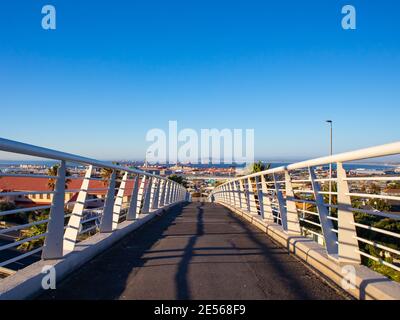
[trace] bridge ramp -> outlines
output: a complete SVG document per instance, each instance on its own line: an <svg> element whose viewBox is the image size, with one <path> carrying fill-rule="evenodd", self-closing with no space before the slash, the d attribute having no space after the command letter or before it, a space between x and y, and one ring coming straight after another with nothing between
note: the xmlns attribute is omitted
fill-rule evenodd
<svg viewBox="0 0 400 320"><path fill-rule="evenodd" d="M39 299L344 299L345 295L339 290L329 285L296 258L288 254L286 250L277 245L258 229L238 217L221 205L209 203L191 203L174 207L166 214L156 219L130 235L80 269L57 286L57 290L46 291Z"/></svg>

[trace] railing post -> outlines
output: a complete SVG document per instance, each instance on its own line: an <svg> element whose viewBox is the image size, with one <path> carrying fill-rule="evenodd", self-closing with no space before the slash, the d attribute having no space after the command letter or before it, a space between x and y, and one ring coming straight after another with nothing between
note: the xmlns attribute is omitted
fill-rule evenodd
<svg viewBox="0 0 400 320"><path fill-rule="evenodd" d="M176 183L175 186L175 191L174 202L177 202L178 200L179 185L179 184Z"/></svg>
<svg viewBox="0 0 400 320"><path fill-rule="evenodd" d="M230 186L230 191L232 202L233 207L236 208L236 195L234 186L234 182L232 182L228 185Z"/></svg>
<svg viewBox="0 0 400 320"><path fill-rule="evenodd" d="M86 171L84 179L82 181L81 187L79 192L70 217L68 223L67 227L64 234L63 246L65 251L72 251L74 250L79 233L81 225L81 221L83 216L83 212L85 208L90 180L91 174L92 176L93 167L91 164Z"/></svg>
<svg viewBox="0 0 400 320"><path fill-rule="evenodd" d="M148 179L146 175L144 175L141 177L141 181L138 194L138 199L137 214L138 216L141 212L141 210L143 206L144 198L146 190L146 184Z"/></svg>
<svg viewBox="0 0 400 320"><path fill-rule="evenodd" d="M288 230L287 211L285 205L285 200L282 194L281 190L281 186L276 177L275 173L273 173L273 176L275 191L278 204L278 210L279 210L282 227L286 233Z"/></svg>
<svg viewBox="0 0 400 320"><path fill-rule="evenodd" d="M245 209L244 208L248 209L247 202L246 191L244 185L244 180L240 179L239 182L240 195L241 201L241 209Z"/></svg>
<svg viewBox="0 0 400 320"><path fill-rule="evenodd" d="M149 213L150 205L151 192L152 188L153 179L154 178L150 177L148 179L148 184L147 186L144 194L143 205L141 212L142 214L146 214Z"/></svg>
<svg viewBox="0 0 400 320"><path fill-rule="evenodd" d="M337 163L337 189L338 219L338 250L339 262L342 263L361 264L361 259L360 254L355 250L359 250L358 241L355 237L357 236L356 229L354 222L354 215L351 209L351 199L349 195L349 187L346 178L346 172L343 167L342 163Z"/></svg>
<svg viewBox="0 0 400 320"><path fill-rule="evenodd" d="M177 185L176 199L176 203L178 201L180 201L180 194L181 190L180 185Z"/></svg>
<svg viewBox="0 0 400 320"><path fill-rule="evenodd" d="M336 243L337 237L333 230L333 226L332 221L328 219L329 212L324 202L323 197L320 193L320 186L315 180L316 178L314 170L312 167L309 167L309 173L315 199L316 205L318 210L319 218L324 239L327 252L330 255L334 255L338 254L338 247Z"/></svg>
<svg viewBox="0 0 400 320"><path fill-rule="evenodd" d="M243 179L244 194L246 203L246 210L249 212L251 212L250 204L249 189L248 183L248 179Z"/></svg>
<svg viewBox="0 0 400 320"><path fill-rule="evenodd" d="M161 192L159 204L159 207L163 207L165 204L166 187L166 180L162 179L160 182L161 186Z"/></svg>
<svg viewBox="0 0 400 320"><path fill-rule="evenodd" d="M57 177L55 185L55 192L53 195L52 208L51 206L49 217L49 221L47 225L47 235L46 235L43 249L42 254L42 259L57 259L63 257L63 246L64 224L64 218L65 190L66 162L63 160L58 168Z"/></svg>
<svg viewBox="0 0 400 320"><path fill-rule="evenodd" d="M120 215L123 203L123 199L125 190L126 183L128 175L128 172L125 172L118 190L118 192L114 202L113 211L113 217L112 230L113 230L117 229L120 217Z"/></svg>
<svg viewBox="0 0 400 320"><path fill-rule="evenodd" d="M108 189L104 206L103 213L100 226L100 232L104 233L107 232L112 232L113 214L113 209L115 198L116 175L116 171L114 170L113 169L109 183Z"/></svg>
<svg viewBox="0 0 400 320"><path fill-rule="evenodd" d="M171 186L171 182L170 180L166 180L166 187L165 196L164 205L169 205L170 203Z"/></svg>
<svg viewBox="0 0 400 320"><path fill-rule="evenodd" d="M175 203L176 202L177 188L177 183L173 183L173 188L172 199L172 203Z"/></svg>
<svg viewBox="0 0 400 320"><path fill-rule="evenodd" d="M174 186L174 184L172 180L170 183L170 189L169 200L169 204L172 204L173 202Z"/></svg>
<svg viewBox="0 0 400 320"><path fill-rule="evenodd" d="M151 205L151 209L155 210L158 209L159 200L160 186L161 180L159 179L155 179L155 185L153 197Z"/></svg>
<svg viewBox="0 0 400 320"><path fill-rule="evenodd" d="M248 189L249 205L250 209L249 212L253 214L258 215L256 203L255 198L255 192L251 178L249 178L247 179L248 183Z"/></svg>
<svg viewBox="0 0 400 320"><path fill-rule="evenodd" d="M138 211L138 202L139 182L139 175L136 175L134 179L129 208L126 219L129 221L136 220L139 209Z"/></svg>
<svg viewBox="0 0 400 320"><path fill-rule="evenodd" d="M231 191L231 186L229 182L228 182L226 186L227 193L228 199L228 203L231 207L233 204L232 196Z"/></svg>
<svg viewBox="0 0 400 320"><path fill-rule="evenodd" d="M237 198L238 208L242 208L241 196L240 191L241 193L240 188L239 181L234 181L234 191Z"/></svg>
<svg viewBox="0 0 400 320"><path fill-rule="evenodd" d="M262 189L260 186L261 181L260 176L256 176L255 178L257 194L259 206L260 214L261 218L264 219L264 212L263 195Z"/></svg>
<svg viewBox="0 0 400 320"><path fill-rule="evenodd" d="M178 200L181 201L182 201L183 197L183 190L181 185L179 188L179 195Z"/></svg>
<svg viewBox="0 0 400 320"><path fill-rule="evenodd" d="M170 204L172 203L173 189L173 183L170 179L168 182L169 186L168 191L167 203Z"/></svg>
<svg viewBox="0 0 400 320"><path fill-rule="evenodd" d="M263 197L264 213L264 217L266 220L270 222L274 222L274 218L272 210L272 203L268 193L268 186L264 175L261 175L261 182Z"/></svg>
<svg viewBox="0 0 400 320"><path fill-rule="evenodd" d="M226 185L223 185L222 188L223 189L224 203L228 203L228 197Z"/></svg>
<svg viewBox="0 0 400 320"><path fill-rule="evenodd" d="M288 231L289 234L300 235L301 233L299 218L296 203L294 200L295 198L294 192L293 190L291 177L289 172L286 168L285 172L286 204L287 221Z"/></svg>

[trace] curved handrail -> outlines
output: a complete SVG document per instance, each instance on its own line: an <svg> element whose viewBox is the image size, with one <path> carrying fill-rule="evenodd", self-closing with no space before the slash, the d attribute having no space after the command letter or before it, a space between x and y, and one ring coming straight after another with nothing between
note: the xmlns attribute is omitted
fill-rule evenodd
<svg viewBox="0 0 400 320"><path fill-rule="evenodd" d="M51 149L28 144L6 139L0 137L0 150L3 151L33 156L55 160L63 160L78 163L111 169L121 171L125 171L133 173L138 174L149 176L156 177L160 179L166 179L166 178L137 169L133 169L94 159L80 156Z"/></svg>
<svg viewBox="0 0 400 320"><path fill-rule="evenodd" d="M228 180L214 189L209 196L209 200L218 202L231 208L256 216L265 221L280 224L284 231L291 234L301 235L310 234L323 240L327 254L341 262L360 264L362 255L400 272L400 267L379 257L375 257L361 250L360 243L366 243L387 253L400 256L400 248L394 249L390 246L400 240L400 233L390 232L382 227L377 228L366 223L358 223L353 213L360 213L376 217L400 220L400 214L391 212L390 209L371 210L368 206L358 207L354 205L354 199L363 199L367 201L374 199L387 200L400 202L400 196L387 194L373 194L355 189L349 185L349 181L371 181L375 180L387 183L382 185L385 189L388 181L400 181L400 175L390 176L354 177L348 177L342 163L400 154L400 141L382 145L299 162L242 176ZM374 241L360 237L357 233L360 229L392 237L389 243L382 244L379 240ZM315 166L336 164L336 175L326 177L327 171L321 179L317 177ZM326 200L323 196L335 197L337 204ZM324 183L329 183L329 191L321 189ZM337 191L331 190L332 182L336 183ZM294 170L297 179L292 179ZM318 217L317 221L308 217ZM299 173L298 169L307 169ZM275 175L279 173L279 178Z"/></svg>

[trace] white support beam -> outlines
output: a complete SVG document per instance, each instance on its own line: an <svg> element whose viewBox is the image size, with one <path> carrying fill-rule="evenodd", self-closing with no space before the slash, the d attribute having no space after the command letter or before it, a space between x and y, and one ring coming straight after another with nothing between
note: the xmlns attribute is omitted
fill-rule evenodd
<svg viewBox="0 0 400 320"><path fill-rule="evenodd" d="M109 183L108 189L105 202L101 221L100 228L100 232L104 233L107 232L112 232L113 212L113 208L115 199L116 177L116 171L114 170L113 169Z"/></svg>
<svg viewBox="0 0 400 320"><path fill-rule="evenodd" d="M161 207L163 207L165 204L166 187L166 180L162 180L160 181L161 185L161 187L160 185L161 190L159 202L158 206Z"/></svg>
<svg viewBox="0 0 400 320"><path fill-rule="evenodd" d="M150 209L150 204L151 192L153 183L153 179L151 176L148 180L147 186L145 190L143 202L143 206L140 213L145 214L149 213Z"/></svg>
<svg viewBox="0 0 400 320"><path fill-rule="evenodd" d="M263 196L264 214L264 219L265 219L270 222L274 222L274 218L272 210L272 204L271 199L268 192L268 189L265 177L265 175L261 175L261 183Z"/></svg>
<svg viewBox="0 0 400 320"><path fill-rule="evenodd" d="M69 252L74 250L81 227L81 223L85 207L85 203L87 199L88 190L91 176L93 171L93 167L91 164L86 171L84 178L82 181L81 187L79 192L70 217L67 227L64 234L64 250Z"/></svg>
<svg viewBox="0 0 400 320"><path fill-rule="evenodd" d="M143 206L144 198L146 191L148 177L146 176L142 176L141 179L138 195L138 204L136 213L137 213L138 216L141 212Z"/></svg>
<svg viewBox="0 0 400 320"><path fill-rule="evenodd" d="M234 190L236 199L236 201L238 208L242 208L240 189L240 186L238 181L233 181Z"/></svg>
<svg viewBox="0 0 400 320"><path fill-rule="evenodd" d="M249 212L255 215L258 215L256 203L255 196L255 190L252 178L248 178L247 180L248 186Z"/></svg>
<svg viewBox="0 0 400 320"><path fill-rule="evenodd" d="M316 177L313 167L309 167L309 171L310 179L316 204L318 210L319 218L323 235L325 242L326 250L329 255L334 256L338 254L337 237L333 230L332 221L328 218L329 214L328 208L325 206L323 197L320 193L321 189L319 183L315 181Z"/></svg>
<svg viewBox="0 0 400 320"><path fill-rule="evenodd" d="M55 192L53 196L52 206L50 210L49 221L47 227L47 236L46 236L42 253L42 259L57 259L63 257L63 246L64 224L64 207L65 199L66 167L66 162L62 159L58 168L57 177L55 185Z"/></svg>
<svg viewBox="0 0 400 320"><path fill-rule="evenodd" d="M274 172L273 174L274 186L277 200L278 208L281 220L282 227L287 233L288 231L287 211L285 206L286 205L285 200L281 191L281 185L276 176Z"/></svg>
<svg viewBox="0 0 400 320"><path fill-rule="evenodd" d="M239 187L240 193L239 193L241 201L240 202L240 208L243 209L248 209L247 202L246 191L244 186L244 182L241 178L241 180L239 180Z"/></svg>
<svg viewBox="0 0 400 320"><path fill-rule="evenodd" d="M256 176L258 177L255 177L256 186L258 202L259 204L260 215L263 220L265 218L264 209L264 199L263 195L262 186L260 186L261 182L261 180L260 176Z"/></svg>
<svg viewBox="0 0 400 320"><path fill-rule="evenodd" d="M285 170L285 174L286 202L287 224L287 230L288 234L299 235L301 235L301 231L299 218L297 209L296 204L295 200L294 202L295 197L293 189L292 182L290 174L288 170Z"/></svg>
<svg viewBox="0 0 400 320"><path fill-rule="evenodd" d="M345 264L361 264L361 257L358 252L359 248L357 239L355 237L357 236L355 223L354 219L354 215L351 209L351 199L349 195L349 190L348 181L345 180L347 176L342 164L343 163L337 163L337 190L338 194L337 198L338 210L338 252L339 262Z"/></svg>
<svg viewBox="0 0 400 320"><path fill-rule="evenodd" d="M166 187L165 196L164 205L168 205L170 204L171 190L171 180L166 180Z"/></svg>
<svg viewBox="0 0 400 320"><path fill-rule="evenodd" d="M131 193L129 209L127 215L127 219L128 221L135 220L139 211L138 197L139 189L139 175L136 175L134 179L132 192Z"/></svg>
<svg viewBox="0 0 400 320"><path fill-rule="evenodd" d="M230 191L232 204L235 208L237 207L236 194L234 184L233 182L229 183L230 189Z"/></svg>
<svg viewBox="0 0 400 320"><path fill-rule="evenodd" d="M250 205L249 188L248 183L248 179L243 179L244 195L245 199L246 209L249 213L251 210Z"/></svg>
<svg viewBox="0 0 400 320"><path fill-rule="evenodd" d="M151 203L151 209L154 210L158 209L159 201L160 188L161 180L159 179L155 179L155 185L153 191L154 192L153 195Z"/></svg>
<svg viewBox="0 0 400 320"><path fill-rule="evenodd" d="M113 211L113 217L112 230L116 230L118 226L120 215L122 208L124 195L126 184L126 183L128 176L128 172L125 172L122 179L120 186L119 186L117 195L114 202Z"/></svg>

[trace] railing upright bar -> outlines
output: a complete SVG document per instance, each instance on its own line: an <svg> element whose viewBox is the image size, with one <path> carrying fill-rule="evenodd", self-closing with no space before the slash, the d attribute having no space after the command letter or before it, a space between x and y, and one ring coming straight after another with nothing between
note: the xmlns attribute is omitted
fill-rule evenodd
<svg viewBox="0 0 400 320"><path fill-rule="evenodd" d="M93 169L91 164L86 171L85 176L82 182L80 190L73 208L72 213L69 219L67 227L64 234L64 238L63 242L64 250L69 251L73 251L75 247L77 240L78 235L81 227L81 221L82 219L88 192L89 184Z"/></svg>
<svg viewBox="0 0 400 320"><path fill-rule="evenodd" d="M149 213L150 207L150 201L152 189L153 182L153 178L151 177L149 177L147 186L145 189L143 201L143 206L141 210L142 215L143 214L145 214Z"/></svg>
<svg viewBox="0 0 400 320"><path fill-rule="evenodd" d="M137 218L137 214L139 213L138 208L139 207L138 202L139 182L139 175L135 175L135 176L132 189L130 203L126 219L129 221L134 220Z"/></svg>
<svg viewBox="0 0 400 320"><path fill-rule="evenodd" d="M264 199L263 194L262 187L260 187L261 180L260 176L257 176L256 178L255 176L257 194L259 206L260 215L263 220L265 218L264 211Z"/></svg>
<svg viewBox="0 0 400 320"><path fill-rule="evenodd" d="M354 215L351 209L351 199L349 195L349 190L348 181L346 181L346 173L343 167L342 163L337 163L337 190L338 194L337 198L338 210L338 250L339 262L344 263L361 264L361 257L358 252L359 246L356 237L357 237Z"/></svg>
<svg viewBox="0 0 400 320"><path fill-rule="evenodd" d="M267 182L266 184L266 179L264 174L261 174L261 181L263 197L264 217L267 221L272 222L274 221L274 218L271 205L272 205L270 195L269 197Z"/></svg>
<svg viewBox="0 0 400 320"><path fill-rule="evenodd" d="M114 200L113 213L112 230L116 230L117 229L120 218L122 207L126 183L128 176L128 172L125 172L123 176L122 180L118 189L118 192L115 201Z"/></svg>
<svg viewBox="0 0 400 320"><path fill-rule="evenodd" d="M156 210L154 209L158 209L159 202L160 184L160 180L158 179L154 179L156 180L155 183L154 193L151 205L151 209Z"/></svg>
<svg viewBox="0 0 400 320"><path fill-rule="evenodd" d="M280 183L276 177L275 173L273 173L273 178L274 182L275 192L278 204L278 208L280 216L282 227L286 233L288 230L287 211L285 205L285 200L281 191L281 187Z"/></svg>
<svg viewBox="0 0 400 320"><path fill-rule="evenodd" d="M55 185L55 192L53 196L52 206L50 210L49 221L47 227L47 236L46 236L42 253L42 259L57 259L63 257L63 246L64 224L64 212L65 194L66 172L66 162L62 159L58 168L57 177Z"/></svg>
<svg viewBox="0 0 400 320"><path fill-rule="evenodd" d="M240 185L238 181L233 181L235 195L236 195L238 206L240 208L242 208L241 196Z"/></svg>
<svg viewBox="0 0 400 320"><path fill-rule="evenodd" d="M295 197L292 184L292 180L290 174L288 170L285 170L285 180L286 204L287 224L288 230L287 230L289 234L300 235L301 233L300 223L297 208L296 202L294 201Z"/></svg>
<svg viewBox="0 0 400 320"><path fill-rule="evenodd" d="M329 214L328 208L325 206L323 197L320 193L321 189L319 183L315 181L316 177L314 169L311 167L309 167L309 173L315 200L319 216L320 223L325 243L326 250L329 255L334 256L338 254L337 237L333 230L333 226L332 221L328 218Z"/></svg>
<svg viewBox="0 0 400 320"><path fill-rule="evenodd" d="M246 210L249 212L251 212L250 204L249 189L248 183L248 179L243 179L244 194L246 203Z"/></svg>
<svg viewBox="0 0 400 320"><path fill-rule="evenodd" d="M247 201L245 191L244 183L242 179L240 179L239 182L240 196L241 200L240 205L241 203L241 209L247 209Z"/></svg>
<svg viewBox="0 0 400 320"><path fill-rule="evenodd" d="M163 207L165 204L166 187L166 180L162 180L160 181L161 185L161 191L159 203L159 207Z"/></svg>
<svg viewBox="0 0 400 320"><path fill-rule="evenodd" d="M166 185L165 198L164 203L165 205L169 205L170 203L171 185L171 181L170 180L166 180Z"/></svg>
<svg viewBox="0 0 400 320"><path fill-rule="evenodd" d="M141 181L139 189L138 198L137 214L138 216L141 212L143 205L146 189L148 177L146 176L142 176L141 179Z"/></svg>
<svg viewBox="0 0 400 320"><path fill-rule="evenodd" d="M232 200L232 203L235 208L237 207L237 202L235 189L234 184L232 181L229 185L230 185L230 192Z"/></svg>
<svg viewBox="0 0 400 320"><path fill-rule="evenodd" d="M258 215L256 203L255 196L255 189L253 185L253 182L251 178L248 178L247 180L248 186L249 210L250 208L249 212L253 214Z"/></svg>
<svg viewBox="0 0 400 320"><path fill-rule="evenodd" d="M100 232L104 233L108 232L112 232L113 216L113 210L115 198L116 175L116 170L113 170L109 182L108 190L107 193L100 225Z"/></svg>

